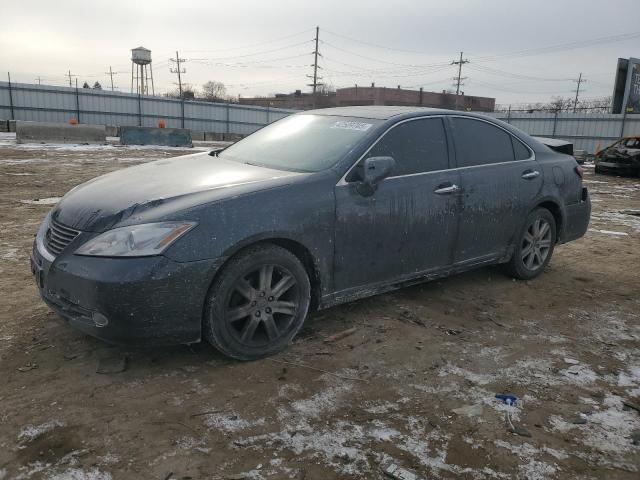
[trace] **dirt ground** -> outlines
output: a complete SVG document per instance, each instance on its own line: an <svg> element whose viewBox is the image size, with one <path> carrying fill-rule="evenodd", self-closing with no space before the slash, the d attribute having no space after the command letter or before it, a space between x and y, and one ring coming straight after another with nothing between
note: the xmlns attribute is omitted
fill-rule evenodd
<svg viewBox="0 0 640 480"><path fill-rule="evenodd" d="M632 441L640 432L640 381L640 218L620 211L640 208L640 179L597 175L587 166L586 181L594 199L592 223L585 238L557 248L547 272L532 282L513 281L496 268L486 268L312 314L298 338L287 351L271 359L248 363L230 362L206 344L158 349L126 349L110 346L77 332L40 302L29 268L28 257L36 228L56 199L77 184L103 173L158 158L182 154L185 150L101 146L16 146L12 134L0 134L0 303L0 479L308 479L385 478L382 470L392 464L428 478L522 479L638 479L640 467L640 448ZM505 392L519 397L515 406L507 406L494 397ZM354 327L355 332L339 340L326 342L329 337ZM99 366L117 371L98 374ZM509 420L518 434L509 432Z"/></svg>

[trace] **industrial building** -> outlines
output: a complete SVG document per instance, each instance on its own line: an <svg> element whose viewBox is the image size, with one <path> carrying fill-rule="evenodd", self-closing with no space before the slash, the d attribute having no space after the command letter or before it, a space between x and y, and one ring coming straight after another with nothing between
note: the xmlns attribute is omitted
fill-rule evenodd
<svg viewBox="0 0 640 480"><path fill-rule="evenodd" d="M440 93L423 91L423 89L414 90L398 88L378 87L373 84L366 87L359 86L340 88L333 92L314 95L310 93L303 93L299 90L290 94L277 94L272 97L239 98L240 103L259 106L296 109L304 110L308 109L341 106L380 105L422 106L438 108L493 112L495 105L495 98L461 95L444 91Z"/></svg>

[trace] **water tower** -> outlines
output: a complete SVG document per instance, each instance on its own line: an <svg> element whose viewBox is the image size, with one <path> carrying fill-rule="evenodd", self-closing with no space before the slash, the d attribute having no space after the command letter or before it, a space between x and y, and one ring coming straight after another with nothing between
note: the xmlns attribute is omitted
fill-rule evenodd
<svg viewBox="0 0 640 480"><path fill-rule="evenodd" d="M132 54L131 59L132 63L131 92L145 95L149 95L149 75L150 73L152 95L155 95L154 89L153 78L151 51L141 46L131 50ZM136 87L134 91L134 80Z"/></svg>

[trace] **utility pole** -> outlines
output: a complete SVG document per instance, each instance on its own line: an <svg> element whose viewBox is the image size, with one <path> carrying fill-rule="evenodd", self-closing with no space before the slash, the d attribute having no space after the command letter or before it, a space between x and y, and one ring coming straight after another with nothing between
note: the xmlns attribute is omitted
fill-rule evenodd
<svg viewBox="0 0 640 480"><path fill-rule="evenodd" d="M180 67L180 64L186 61L185 59L180 59L178 52L176 50L176 59L170 58L170 61L176 63L176 68L170 68L170 73L177 73L178 77L179 95L181 99L183 96L181 78L181 73L186 73L186 69Z"/></svg>
<svg viewBox="0 0 640 480"><path fill-rule="evenodd" d="M460 56L458 61L452 61L451 65L458 65L458 73L457 77L454 77L454 81L456 86L456 110L458 107L458 102L460 90L460 86L465 85L461 82L467 78L461 76L462 65L470 62L466 59L463 60L463 52L460 52Z"/></svg>
<svg viewBox="0 0 640 480"><path fill-rule="evenodd" d="M321 77L318 77L318 68L320 68L318 65L318 56L321 56L318 51L319 37L319 25L316 28L315 44L314 57L313 72L313 76L306 76L313 79L313 83L306 85L312 87L314 106L315 108L316 99L317 87L323 85L317 81L321 79Z"/></svg>
<svg viewBox="0 0 640 480"><path fill-rule="evenodd" d="M74 77L77 75L72 75L70 70L69 70L67 75L64 76L68 76L69 80L69 87L72 88L73 88L72 81L72 77Z"/></svg>
<svg viewBox="0 0 640 480"><path fill-rule="evenodd" d="M38 83L38 85L41 85L41 76L37 76L36 79L36 80Z"/></svg>
<svg viewBox="0 0 640 480"><path fill-rule="evenodd" d="M180 67L180 64L186 61L185 59L180 59L178 51L176 51L176 59L169 59L177 65L175 69L170 68L170 73L177 73L178 77L179 94L180 98L181 112L181 128L185 128L185 110L181 79L181 73L186 73L186 69Z"/></svg>
<svg viewBox="0 0 640 480"><path fill-rule="evenodd" d="M575 91L576 95L575 96L573 109L573 113L576 113L578 100L580 91L580 87L582 83L586 82L587 81L582 79L582 72L581 74L580 72L578 80L572 80L577 83L577 87Z"/></svg>
<svg viewBox="0 0 640 480"><path fill-rule="evenodd" d="M109 72L105 72L105 74L109 74L110 75L111 85L111 90L114 91L113 76L114 72L112 72L112 68L110 65Z"/></svg>

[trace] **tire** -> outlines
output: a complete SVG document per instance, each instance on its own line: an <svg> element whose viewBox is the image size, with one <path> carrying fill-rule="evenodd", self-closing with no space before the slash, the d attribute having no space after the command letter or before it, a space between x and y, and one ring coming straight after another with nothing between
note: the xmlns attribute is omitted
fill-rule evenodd
<svg viewBox="0 0 640 480"><path fill-rule="evenodd" d="M556 241L556 222L550 211L544 208L537 208L528 215L517 237L516 247L512 258L506 265L507 270L510 275L518 279L527 280L532 279L540 275L551 259Z"/></svg>
<svg viewBox="0 0 640 480"><path fill-rule="evenodd" d="M249 361L272 355L284 349L291 341L303 325L309 309L311 288L308 274L299 259L286 249L272 244L261 244L246 249L230 259L211 286L208 296L203 323L203 337L223 354L238 360Z"/></svg>
<svg viewBox="0 0 640 480"><path fill-rule="evenodd" d="M594 168L594 173L598 174L602 174L603 173L601 169L601 168L596 165Z"/></svg>

